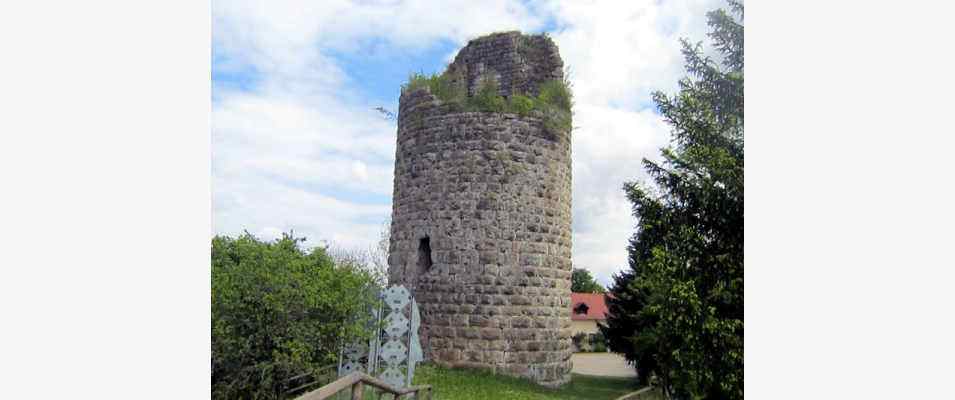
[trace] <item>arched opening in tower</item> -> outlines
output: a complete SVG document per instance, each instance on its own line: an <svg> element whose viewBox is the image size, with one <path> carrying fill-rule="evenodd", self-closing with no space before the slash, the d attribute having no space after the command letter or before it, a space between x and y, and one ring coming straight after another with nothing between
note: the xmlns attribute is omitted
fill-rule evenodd
<svg viewBox="0 0 955 400"><path fill-rule="evenodd" d="M418 272L417 270L419 276L429 271L432 266L432 258L430 242L430 238L426 236L426 237L419 239L418 258Z"/></svg>

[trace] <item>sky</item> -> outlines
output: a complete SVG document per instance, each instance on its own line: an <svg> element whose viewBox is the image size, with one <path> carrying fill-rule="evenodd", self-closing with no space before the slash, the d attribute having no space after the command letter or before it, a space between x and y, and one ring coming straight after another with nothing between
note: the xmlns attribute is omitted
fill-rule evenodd
<svg viewBox="0 0 955 400"><path fill-rule="evenodd" d="M412 72L439 73L469 39L497 31L546 32L555 40L568 71L574 93L573 170L573 261L575 268L587 268L601 284L610 284L612 274L627 267L626 247L636 223L621 186L628 181L647 180L641 159L659 160L660 148L669 144L669 128L653 105L650 95L655 89L674 94L684 73L679 38L706 42L705 12L726 5L720 1L283 1L212 1L212 185L214 234L237 235L247 231L263 239L273 239L288 231L307 238L306 246L328 245L359 250L373 246L391 213L396 125L374 110L377 106L396 111L400 87Z"/></svg>

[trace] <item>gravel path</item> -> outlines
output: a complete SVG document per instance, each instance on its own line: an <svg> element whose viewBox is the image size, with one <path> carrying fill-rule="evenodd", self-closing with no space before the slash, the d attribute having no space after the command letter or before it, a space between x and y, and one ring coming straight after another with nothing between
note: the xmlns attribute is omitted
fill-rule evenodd
<svg viewBox="0 0 955 400"><path fill-rule="evenodd" d="M636 373L634 368L628 365L622 356L614 353L573 353L571 359L573 366L572 372L580 374L601 376L624 377L635 377Z"/></svg>

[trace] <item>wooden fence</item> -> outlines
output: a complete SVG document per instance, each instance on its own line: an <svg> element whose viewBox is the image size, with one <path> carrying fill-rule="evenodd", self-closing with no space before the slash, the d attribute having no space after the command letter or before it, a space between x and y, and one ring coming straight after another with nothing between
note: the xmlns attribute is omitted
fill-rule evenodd
<svg viewBox="0 0 955 400"><path fill-rule="evenodd" d="M412 386L404 388L396 388L380 380L361 372L354 372L330 383L296 398L296 400L325 400L330 398L343 390L351 388L351 400L363 400L365 385L371 386L380 390L379 398L383 394L391 394L395 400L402 398L422 398L418 394L424 394L423 399L431 400L431 385L425 385Z"/></svg>
<svg viewBox="0 0 955 400"><path fill-rule="evenodd" d="M290 396L302 393L308 389L317 386L327 384L337 379L337 364L332 364L321 367L313 372L304 373L293 377L285 381L286 387L292 387L284 392L285 396Z"/></svg>

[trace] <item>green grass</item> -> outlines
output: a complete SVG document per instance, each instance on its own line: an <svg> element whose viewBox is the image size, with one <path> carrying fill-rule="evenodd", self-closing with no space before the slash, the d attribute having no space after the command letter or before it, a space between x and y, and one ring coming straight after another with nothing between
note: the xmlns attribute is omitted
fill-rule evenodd
<svg viewBox="0 0 955 400"><path fill-rule="evenodd" d="M544 388L528 380L494 374L488 371L472 369L451 369L428 363L419 366L416 370L414 384L430 384L433 389L433 398L437 400L504 400L569 399L613 399L639 389L634 379L624 378L600 377L573 374L570 382L557 389Z"/></svg>

